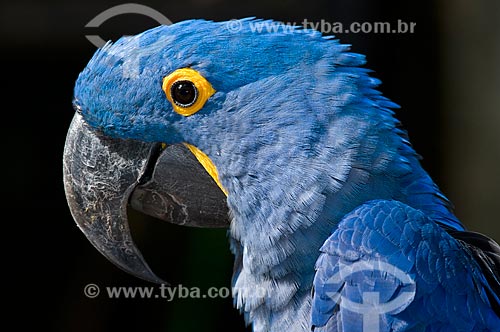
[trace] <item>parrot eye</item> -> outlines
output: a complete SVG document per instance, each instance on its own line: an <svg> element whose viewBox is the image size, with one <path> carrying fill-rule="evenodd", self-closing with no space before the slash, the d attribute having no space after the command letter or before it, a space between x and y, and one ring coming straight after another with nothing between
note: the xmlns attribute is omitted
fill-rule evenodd
<svg viewBox="0 0 500 332"><path fill-rule="evenodd" d="M163 79L162 89L165 93L167 98L170 102L175 112L184 116L189 116L199 111L210 97L216 92L211 85L200 73L193 69L189 68L183 68L175 71Z"/></svg>
<svg viewBox="0 0 500 332"><path fill-rule="evenodd" d="M175 104L182 107L188 107L194 104L196 100L198 95L198 91L195 85L191 82L186 80L177 81L172 84L170 93Z"/></svg>

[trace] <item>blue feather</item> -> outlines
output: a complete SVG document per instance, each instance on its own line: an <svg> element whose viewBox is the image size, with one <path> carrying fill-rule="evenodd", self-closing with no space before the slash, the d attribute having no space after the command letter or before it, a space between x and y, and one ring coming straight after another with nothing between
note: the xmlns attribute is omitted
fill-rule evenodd
<svg viewBox="0 0 500 332"><path fill-rule="evenodd" d="M380 298L380 303L387 303L402 295L401 282L390 276L368 268L359 272L348 275L339 283L334 278L342 266L354 266L354 263L378 264L382 262L403 272L413 280L412 300L401 305L399 310L383 313L376 317L379 331L500 331L500 318L496 315L484 293L489 286L476 263L451 236L423 213L400 202L379 200L368 202L346 215L321 249L322 254L317 262L311 323L317 331L363 331L363 316L344 303L348 300L363 304L362 294L366 292L377 292ZM358 252L356 259L352 259L351 251ZM391 248L391 252L384 252L383 247ZM351 233L363 233L359 238ZM342 297L331 296L337 293Z"/></svg>

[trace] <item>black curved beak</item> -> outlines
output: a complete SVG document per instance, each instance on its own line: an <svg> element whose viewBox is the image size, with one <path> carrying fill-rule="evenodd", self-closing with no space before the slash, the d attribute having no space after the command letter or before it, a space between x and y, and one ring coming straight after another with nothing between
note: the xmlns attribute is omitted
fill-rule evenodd
<svg viewBox="0 0 500 332"><path fill-rule="evenodd" d="M66 138L63 161L63 172L66 197L73 217L79 227L92 244L108 259L122 269L140 278L157 283L166 283L152 272L134 243L130 231L127 218L127 206L146 214L176 224L198 227L229 227L229 219L225 195L188 149L182 145L173 145L165 147L161 144L109 138L89 127L79 114L75 114Z"/></svg>

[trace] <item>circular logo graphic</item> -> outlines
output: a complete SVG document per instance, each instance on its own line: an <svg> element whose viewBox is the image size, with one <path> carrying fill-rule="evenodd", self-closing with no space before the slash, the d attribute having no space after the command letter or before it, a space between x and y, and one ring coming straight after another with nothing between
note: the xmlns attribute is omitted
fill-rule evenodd
<svg viewBox="0 0 500 332"><path fill-rule="evenodd" d="M342 295L341 291L333 292L326 292L326 294L338 304L342 308L363 315L363 331L378 332L380 315L405 309L414 299L416 290L415 281L407 274L400 269L388 263L379 261L359 261L349 265L341 265L339 271L327 280L325 285L338 286L333 288L340 290L348 277L352 276L357 273L366 272L370 272L375 277L375 271L382 275L390 275L401 283L397 287L402 289L397 296L388 302L380 303L380 292L368 291L362 293L362 302L355 302Z"/></svg>

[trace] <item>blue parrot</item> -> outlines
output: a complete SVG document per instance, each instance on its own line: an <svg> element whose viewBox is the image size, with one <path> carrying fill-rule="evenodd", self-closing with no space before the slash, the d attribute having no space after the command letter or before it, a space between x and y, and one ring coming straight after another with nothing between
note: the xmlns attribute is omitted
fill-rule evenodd
<svg viewBox="0 0 500 332"><path fill-rule="evenodd" d="M364 56L350 52L349 46L313 30L285 27L275 22L250 18L228 22L192 20L155 28L135 36L122 38L99 49L77 79L74 91L75 116L66 141L64 166L66 195L75 220L96 248L123 269L151 281L159 282L133 244L126 221L127 206L178 224L202 227L228 227L229 243L236 260L232 282L234 303L255 331L500 331L500 246L486 236L467 231L452 212L451 204L419 164L419 158L393 112L398 106L376 91L379 81L369 75ZM254 27L272 23L273 31Z"/></svg>

